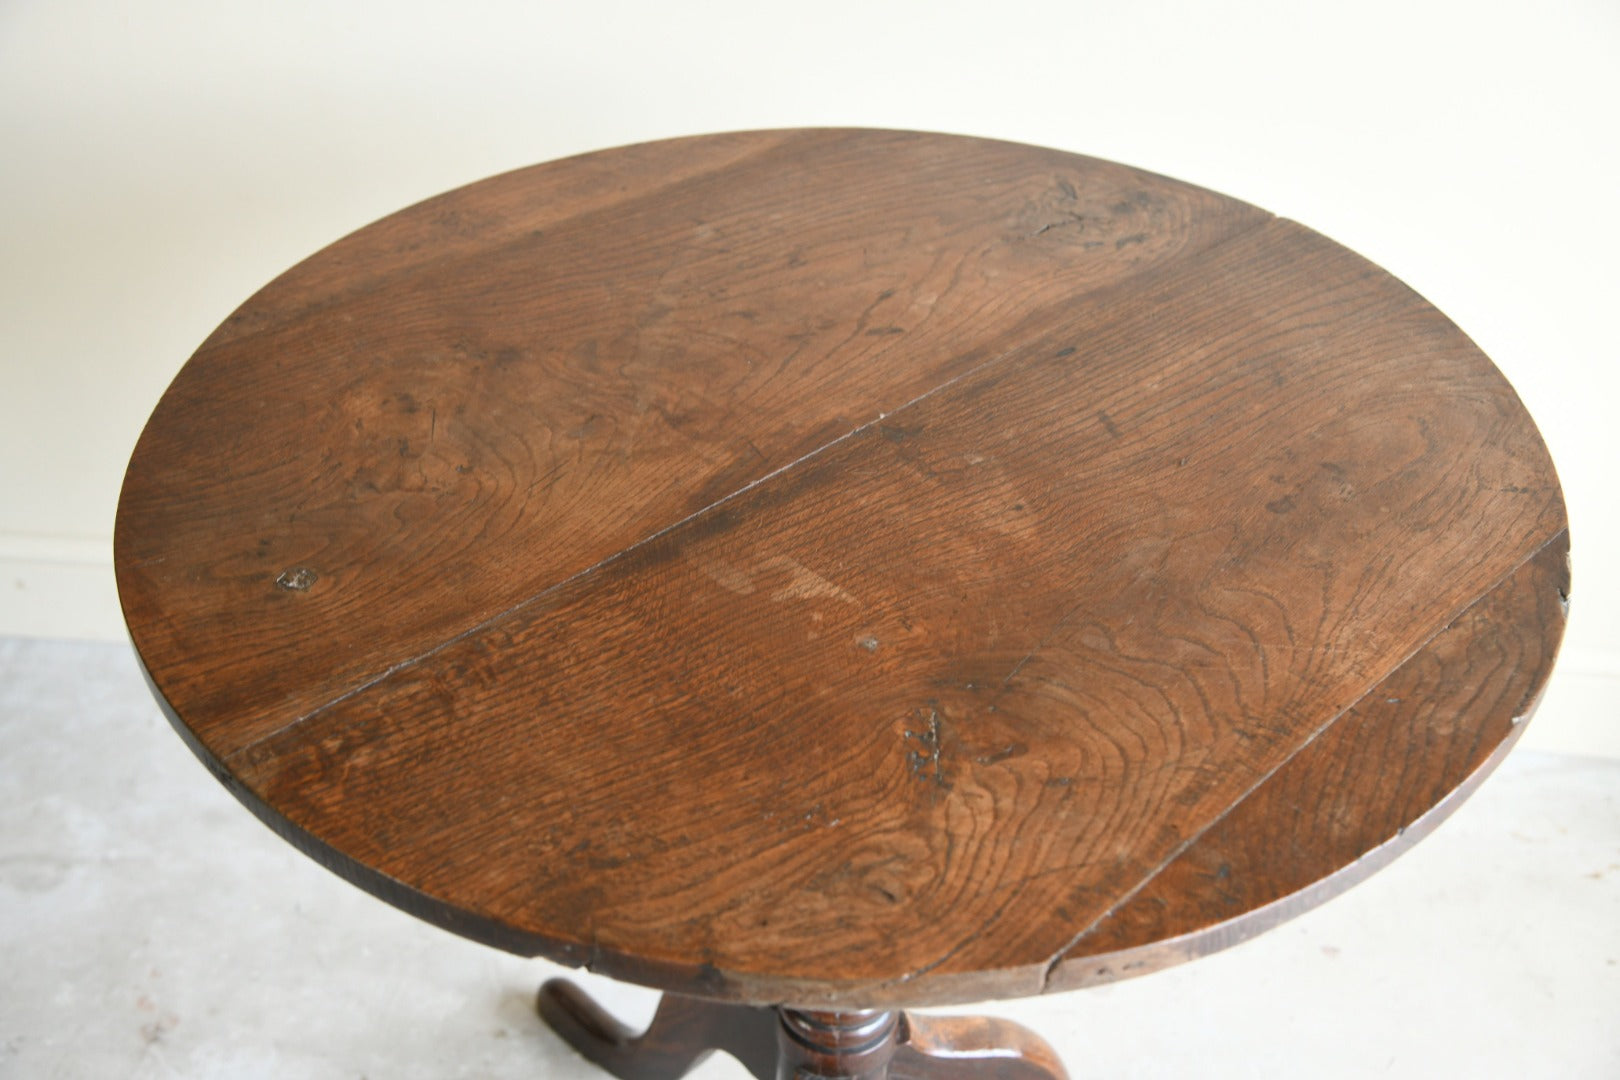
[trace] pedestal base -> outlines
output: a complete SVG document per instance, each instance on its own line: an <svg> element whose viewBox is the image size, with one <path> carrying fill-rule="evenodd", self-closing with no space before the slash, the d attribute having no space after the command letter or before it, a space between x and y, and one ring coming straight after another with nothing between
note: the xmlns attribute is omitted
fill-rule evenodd
<svg viewBox="0 0 1620 1080"><path fill-rule="evenodd" d="M649 1027L638 1036L601 1009L584 992L565 980L550 980L539 990L538 1011L547 1024L586 1058L622 1080L676 1080L717 1049L733 1055L759 1080L886 1080L1068 1080L1056 1053L1040 1036L1016 1023L988 1018L925 1018L898 1011L833 1012L733 1005L665 993Z"/></svg>

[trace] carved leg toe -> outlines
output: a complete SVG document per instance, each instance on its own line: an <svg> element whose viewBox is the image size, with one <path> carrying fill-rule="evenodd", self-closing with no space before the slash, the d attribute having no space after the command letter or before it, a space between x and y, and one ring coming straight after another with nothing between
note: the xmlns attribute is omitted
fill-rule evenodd
<svg viewBox="0 0 1620 1080"><path fill-rule="evenodd" d="M1028 1028L1010 1021L980 1017L922 1017L907 1015L902 1019L901 1042L889 1067L890 1080L1068 1080L1067 1073L1056 1053L1046 1041Z"/></svg>
<svg viewBox="0 0 1620 1080"><path fill-rule="evenodd" d="M647 1030L638 1035L600 1008L588 995L567 980L553 979L541 986L537 1000L538 1013L550 1027L584 1057L622 1080L676 1080L715 1050L724 1050L740 1060L759 1080L774 1080L776 1061L776 1015L772 1009L714 1003L665 993Z"/></svg>

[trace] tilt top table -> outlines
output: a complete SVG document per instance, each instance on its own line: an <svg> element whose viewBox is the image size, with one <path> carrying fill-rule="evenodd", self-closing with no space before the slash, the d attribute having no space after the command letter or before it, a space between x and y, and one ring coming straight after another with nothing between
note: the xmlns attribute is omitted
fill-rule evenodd
<svg viewBox="0 0 1620 1080"><path fill-rule="evenodd" d="M340 240L264 288L203 343L160 402L131 459L116 522L117 579L135 648L179 733L240 800L304 852L383 899L462 936L669 991L651 1030L637 1041L565 982L542 989L541 1013L580 1050L624 1077L673 1077L709 1048L729 1049L759 1076L1062 1076L1049 1047L1013 1024L909 1017L900 1008L1078 988L1196 956L1255 933L1363 877L1423 833L1504 754L1541 691L1564 626L1568 530L1556 475L1534 426L1503 377L1455 326L1389 274L1305 228L1224 196L1115 164L1017 144L898 132L811 130L707 136L612 150L513 172L423 202Z"/></svg>

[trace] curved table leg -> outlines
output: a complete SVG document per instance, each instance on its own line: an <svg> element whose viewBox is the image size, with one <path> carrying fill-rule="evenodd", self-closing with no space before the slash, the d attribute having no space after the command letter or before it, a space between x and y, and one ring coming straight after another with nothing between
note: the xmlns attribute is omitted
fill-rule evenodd
<svg viewBox="0 0 1620 1080"><path fill-rule="evenodd" d="M716 1003L665 993L647 1030L638 1036L599 1007L585 992L566 980L550 979L540 989L536 1005L543 1020L581 1055L622 1080L676 1080L717 1049L732 1054L759 1080L775 1080L777 1065L777 1015L775 1009Z"/></svg>
<svg viewBox="0 0 1620 1080"><path fill-rule="evenodd" d="M816 1077L843 1080L1068 1080L1066 1071L1051 1046L1031 1030L1010 1021L978 1017L927 1018L892 1012L821 1012L725 1004L665 993L648 1028L638 1036L603 1010L580 989L564 979L552 979L541 987L537 1002L540 1015L551 1028L586 1058L622 1080L677 1080L716 1049L732 1054L759 1080Z"/></svg>
<svg viewBox="0 0 1620 1080"><path fill-rule="evenodd" d="M1066 1070L1050 1045L1034 1031L1014 1022L986 1017L921 1017L905 1014L902 1020L899 1046L889 1066L890 1080L1068 1080Z"/></svg>

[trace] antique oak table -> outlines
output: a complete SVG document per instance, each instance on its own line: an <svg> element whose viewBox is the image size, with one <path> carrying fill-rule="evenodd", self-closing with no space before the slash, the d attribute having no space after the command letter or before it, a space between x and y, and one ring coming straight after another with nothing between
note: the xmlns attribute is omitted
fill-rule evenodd
<svg viewBox="0 0 1620 1080"><path fill-rule="evenodd" d="M674 1077L711 1047L733 1052L758 1076L1062 1076L1041 1039L1011 1023L907 1016L904 1007L1071 989L1161 967L1248 937L1360 879L1423 834L1502 757L1538 698L1564 627L1568 531L1556 475L1532 422L1500 373L1452 323L1384 271L1307 229L1228 197L1115 164L1027 146L913 133L816 130L706 136L606 151L506 174L426 201L342 239L262 289L203 343L161 400L131 459L117 518L116 571L129 630L155 690L183 738L242 802L301 850L380 898L465 937L667 990L653 1027L638 1041L565 982L541 990L541 1014L587 1056L625 1077Z"/></svg>

